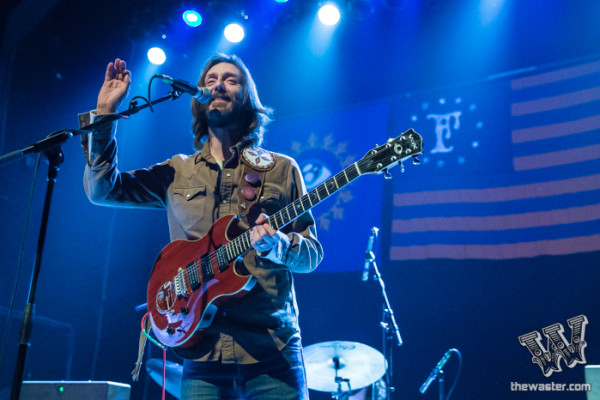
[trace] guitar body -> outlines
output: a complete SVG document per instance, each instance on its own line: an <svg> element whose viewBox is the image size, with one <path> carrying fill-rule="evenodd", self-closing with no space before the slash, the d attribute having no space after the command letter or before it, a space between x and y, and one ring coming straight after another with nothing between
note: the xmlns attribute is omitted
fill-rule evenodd
<svg viewBox="0 0 600 400"><path fill-rule="evenodd" d="M160 342L169 347L190 347L202 336L198 334L210 325L220 304L229 298L242 296L254 286L255 280L243 266L239 257L224 268L219 266L216 259L206 256L212 253L219 247L227 243L233 238L228 233L235 232L238 220L235 216L231 215L220 218L203 238L193 241L180 240L174 241L165 246L156 260L148 283L147 302L153 331ZM212 269L209 280L203 272L207 267ZM200 262L204 257L204 265Z"/></svg>
<svg viewBox="0 0 600 400"><path fill-rule="evenodd" d="M147 302L153 331L161 343L169 347L189 348L201 339L200 332L209 326L216 314L218 305L233 297L241 297L251 290L256 281L244 267L240 259L251 250L250 230L248 226L241 226L241 222L236 216L227 216L218 220L204 237L195 241L182 240L171 242L162 250L155 263L149 280ZM422 137L411 129L394 139L389 139L386 143L371 150L361 159L270 216L267 221L273 229L279 230L361 175L371 173L385 173L389 176L388 169L411 157L415 157L422 152Z"/></svg>

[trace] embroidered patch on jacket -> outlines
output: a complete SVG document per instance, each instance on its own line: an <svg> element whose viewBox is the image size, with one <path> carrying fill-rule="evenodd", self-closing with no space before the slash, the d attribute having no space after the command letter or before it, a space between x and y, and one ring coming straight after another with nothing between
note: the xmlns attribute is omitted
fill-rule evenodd
<svg viewBox="0 0 600 400"><path fill-rule="evenodd" d="M272 154L269 152L260 148L245 148L242 153L242 159L246 164L255 169L260 170L270 170L275 164L275 160Z"/></svg>

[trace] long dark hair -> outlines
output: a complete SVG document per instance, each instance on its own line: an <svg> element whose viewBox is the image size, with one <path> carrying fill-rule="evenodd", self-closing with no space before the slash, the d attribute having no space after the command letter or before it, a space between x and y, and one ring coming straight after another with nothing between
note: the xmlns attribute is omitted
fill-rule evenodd
<svg viewBox="0 0 600 400"><path fill-rule="evenodd" d="M207 61L199 79L198 86L205 86L205 78L207 73L213 66L224 62L229 63L237 67L242 73L241 81L243 97L242 100L242 108L244 111L244 120L242 125L245 130L243 140L252 146L259 146L262 142L266 126L271 122L273 111L271 108L262 105L258 96L256 86L249 71L240 58L235 55L228 55L219 53ZM208 136L208 123L206 113L208 106L207 104L202 104L194 98L191 104L191 108L193 116L192 125L192 130L194 137L194 149L200 149Z"/></svg>

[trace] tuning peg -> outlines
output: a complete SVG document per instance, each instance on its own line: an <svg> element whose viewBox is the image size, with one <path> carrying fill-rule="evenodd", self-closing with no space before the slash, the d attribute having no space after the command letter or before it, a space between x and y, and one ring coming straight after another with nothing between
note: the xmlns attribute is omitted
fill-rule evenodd
<svg viewBox="0 0 600 400"><path fill-rule="evenodd" d="M389 170L390 169L385 169L384 172L384 178L387 180L392 179L392 175Z"/></svg>
<svg viewBox="0 0 600 400"><path fill-rule="evenodd" d="M420 165L421 163L421 161L416 157L418 156L413 156L413 165Z"/></svg>

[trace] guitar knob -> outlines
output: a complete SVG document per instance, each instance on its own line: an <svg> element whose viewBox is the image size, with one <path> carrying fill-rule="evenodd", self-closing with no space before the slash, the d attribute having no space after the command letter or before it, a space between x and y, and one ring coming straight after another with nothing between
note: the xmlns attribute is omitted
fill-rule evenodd
<svg viewBox="0 0 600 400"><path fill-rule="evenodd" d="M174 331L175 331L173 327L171 326L167 327L167 330L166 330L169 335L173 335Z"/></svg>
<svg viewBox="0 0 600 400"><path fill-rule="evenodd" d="M392 175L388 169L386 169L384 174L384 178L387 180L392 179Z"/></svg>
<svg viewBox="0 0 600 400"><path fill-rule="evenodd" d="M189 313L189 309L186 307L182 307L180 310L181 314L186 315Z"/></svg>
<svg viewBox="0 0 600 400"><path fill-rule="evenodd" d="M421 163L421 161L415 156L413 156L413 165L420 165Z"/></svg>

